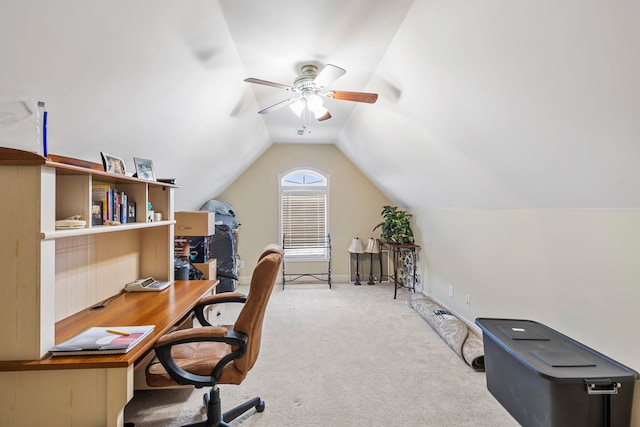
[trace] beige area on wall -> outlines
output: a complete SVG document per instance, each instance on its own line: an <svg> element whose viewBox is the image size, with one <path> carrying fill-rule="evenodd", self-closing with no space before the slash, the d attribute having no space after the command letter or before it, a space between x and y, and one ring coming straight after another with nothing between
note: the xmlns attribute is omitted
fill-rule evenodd
<svg viewBox="0 0 640 427"><path fill-rule="evenodd" d="M472 321L477 317L526 318L544 323L640 371L640 342L635 338L640 312L637 308L640 297L640 210L595 210L546 209L542 210L506 209L499 210L439 209L423 213L420 219L425 234L423 258L428 293L441 300L451 309ZM453 298L448 296L448 286L454 286ZM470 305L465 304L465 295L470 295Z"/></svg>
<svg viewBox="0 0 640 427"><path fill-rule="evenodd" d="M640 211L607 209L432 209L419 212L418 221L424 233L422 265L427 293L471 323L478 317L530 319L545 324L631 368L640 371L640 343L637 331L640 320L640 262ZM640 426L640 389L637 384L634 396L633 426ZM449 286L453 287L453 296L449 297Z"/></svg>
<svg viewBox="0 0 640 427"><path fill-rule="evenodd" d="M357 167L334 145L316 144L273 144L266 152L216 199L231 203L241 224L239 231L238 254L244 262L244 268L239 271L240 283L246 283L251 275L258 257L265 245L272 243L281 244L282 238L279 231L278 177L292 169L301 168L308 168L319 171L329 176L329 228L332 240L332 277L347 276L349 265L349 257L347 249L352 238L359 237L365 240L370 237L379 237L378 229L374 236L373 227L381 221L380 214L383 206L390 203L389 199L363 175ZM311 267L316 272L326 271L326 263L317 263Z"/></svg>

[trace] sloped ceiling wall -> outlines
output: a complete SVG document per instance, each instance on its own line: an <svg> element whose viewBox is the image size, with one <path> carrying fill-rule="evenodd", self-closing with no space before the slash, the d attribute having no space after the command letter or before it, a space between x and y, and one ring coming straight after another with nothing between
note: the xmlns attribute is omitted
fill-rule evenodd
<svg viewBox="0 0 640 427"><path fill-rule="evenodd" d="M640 86L637 81L640 64L639 28L633 20L640 8L631 2L597 2L415 1L368 88L382 93L377 108L358 108L337 145L377 182L404 205L416 207L529 208L637 208L640 204L640 192L635 190L640 179L640 146L638 139L640 132ZM380 170L375 165L390 165ZM402 174L395 173L402 164Z"/></svg>
<svg viewBox="0 0 640 427"><path fill-rule="evenodd" d="M176 207L184 209L197 209L205 201L223 190L272 143L264 123L256 113L255 98L242 78L245 74L217 2L196 0L187 2L157 1L116 2L63 0L55 2L34 0L20 1L3 1L0 19L0 98L7 99L18 91L45 102L49 115L49 152L100 162L100 151L123 157L129 170L133 170L133 156L152 159L158 177L175 177L184 189L176 193Z"/></svg>

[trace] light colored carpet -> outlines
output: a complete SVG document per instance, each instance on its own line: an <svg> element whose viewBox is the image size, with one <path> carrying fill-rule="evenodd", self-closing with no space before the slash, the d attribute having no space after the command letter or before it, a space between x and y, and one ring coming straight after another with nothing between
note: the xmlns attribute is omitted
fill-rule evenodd
<svg viewBox="0 0 640 427"><path fill-rule="evenodd" d="M393 284L361 285L335 284L331 291L325 283L288 285L284 291L276 284L265 318L261 353L255 366L241 385L220 385L223 411L256 395L265 399L266 409L261 414L252 410L231 423L235 426L387 426L467 426L508 427L519 425L487 391L485 373L472 370L407 303L411 293L399 289L398 299L393 300ZM138 391L125 410L125 419L136 423L136 427L154 427L175 426L203 419L202 397L205 389L180 389L178 390ZM227 310L224 316L231 316L234 310Z"/></svg>

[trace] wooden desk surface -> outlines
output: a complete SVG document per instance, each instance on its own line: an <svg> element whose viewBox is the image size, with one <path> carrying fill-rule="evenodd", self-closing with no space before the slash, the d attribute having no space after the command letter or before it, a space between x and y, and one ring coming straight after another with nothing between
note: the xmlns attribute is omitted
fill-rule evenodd
<svg viewBox="0 0 640 427"><path fill-rule="evenodd" d="M154 331L127 353L120 355L83 356L67 356L53 357L49 355L40 360L8 361L0 361L0 371L10 371L125 367L134 363L149 351L157 339L187 315L200 298L209 292L219 281L206 280L202 281L177 281L165 290L158 292L124 292L106 304L105 308L98 310L85 309L56 323L56 345L92 326L156 325Z"/></svg>

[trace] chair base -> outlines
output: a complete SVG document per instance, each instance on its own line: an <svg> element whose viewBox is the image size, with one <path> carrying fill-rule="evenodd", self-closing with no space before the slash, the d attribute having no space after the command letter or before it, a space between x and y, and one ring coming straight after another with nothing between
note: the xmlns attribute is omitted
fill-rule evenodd
<svg viewBox="0 0 640 427"><path fill-rule="evenodd" d="M229 410L222 414L219 390L217 385L211 388L209 393L204 395L204 404L207 410L207 419L196 423L186 425L182 427L232 427L228 423L249 410L255 407L257 412L262 412L265 408L265 402L258 397L253 398Z"/></svg>

